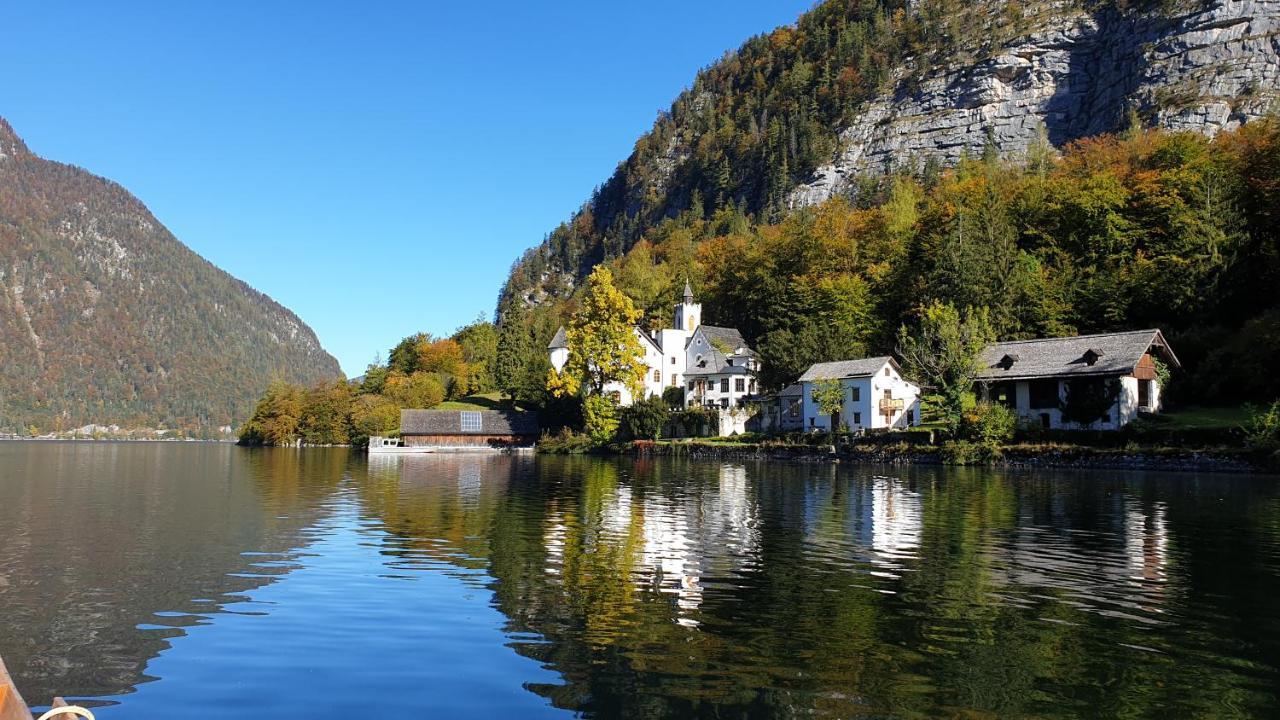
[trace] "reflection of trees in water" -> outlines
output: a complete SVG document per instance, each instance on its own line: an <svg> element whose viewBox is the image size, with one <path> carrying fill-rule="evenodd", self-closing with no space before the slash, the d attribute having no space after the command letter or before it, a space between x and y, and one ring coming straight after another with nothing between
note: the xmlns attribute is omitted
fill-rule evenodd
<svg viewBox="0 0 1280 720"><path fill-rule="evenodd" d="M346 454L279 450L249 451L222 445L94 444L22 444L7 446L5 462L0 464L0 503L6 519L0 551L0 601L0 648L28 700L45 703L55 695L94 696L124 694L146 679L145 664L170 645L168 641L239 595L268 583L288 569L288 552L298 546L300 530L315 522L342 475Z"/></svg>
<svg viewBox="0 0 1280 720"><path fill-rule="evenodd" d="M510 458L432 460L381 475L372 470L365 504L402 538L388 549L410 560L488 569L498 607L508 616L513 648L560 671L564 684L531 688L563 707L613 716L853 715L861 712L934 715L980 711L1003 715L1136 714L1206 708L1202 688L1248 703L1259 699L1240 690L1241 676L1215 662L1171 662L1189 629L1195 642L1206 642L1204 618L1184 617L1178 627L1167 624L1188 592L1178 552L1177 513L1194 511L1195 499L1154 500L1152 483L1130 484L1114 479L1016 476L981 470L920 469L884 476L838 468L553 458L516 466ZM1166 656L1134 648L1157 646Z"/></svg>

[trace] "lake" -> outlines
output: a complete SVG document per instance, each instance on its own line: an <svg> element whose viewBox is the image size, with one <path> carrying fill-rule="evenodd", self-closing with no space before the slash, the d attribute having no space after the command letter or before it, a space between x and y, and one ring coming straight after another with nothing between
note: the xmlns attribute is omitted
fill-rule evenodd
<svg viewBox="0 0 1280 720"><path fill-rule="evenodd" d="M94 707L100 718L601 717L1257 717L1280 715L1280 482L1277 478L1144 473L1024 471L473 455L374 458L341 449L246 449L217 444L0 442L0 651L28 701L46 704L55 693Z"/></svg>

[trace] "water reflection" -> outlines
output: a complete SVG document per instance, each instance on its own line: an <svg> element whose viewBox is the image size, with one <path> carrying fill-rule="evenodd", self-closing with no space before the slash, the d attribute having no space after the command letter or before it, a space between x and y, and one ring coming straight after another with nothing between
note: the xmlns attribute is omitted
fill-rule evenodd
<svg viewBox="0 0 1280 720"><path fill-rule="evenodd" d="M929 717L1260 716L1279 712L1280 604L1280 490L1266 480L1165 475L1013 473L958 469L873 470L851 467L462 455L380 457L294 450L251 453L228 447L165 457L153 448L7 452L1 444L0 501L15 521L0 548L0 648L35 697L64 691L122 699L124 711L151 708L124 696L154 673L171 695L224 693L221 707L271 717L347 717L403 701L453 717L542 714L555 708L595 717ZM275 686L321 689L341 685L301 713L268 697ZM252 650L258 694L245 691L235 652ZM214 646L229 649L201 675L184 662ZM72 651L41 657L32 649L69 640ZM53 523L52 506L70 510L79 523Z"/></svg>
<svg viewBox="0 0 1280 720"><path fill-rule="evenodd" d="M0 600L0 649L31 702L46 702L55 695L85 697L114 695L156 678L146 675L147 662L168 648L171 640L295 567L290 552L297 544L299 531L314 522L323 511L319 501L337 484L346 461L342 451L302 455L284 450L249 454L244 463L227 463L233 448L205 445L190 447L117 443L0 443L0 505L4 520L0 543Z"/></svg>

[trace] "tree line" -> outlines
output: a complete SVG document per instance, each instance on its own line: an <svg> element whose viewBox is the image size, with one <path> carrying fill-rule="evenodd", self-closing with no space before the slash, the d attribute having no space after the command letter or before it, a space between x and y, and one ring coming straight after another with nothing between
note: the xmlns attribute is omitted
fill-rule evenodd
<svg viewBox="0 0 1280 720"><path fill-rule="evenodd" d="M298 443L317 445L364 445L370 436L387 436L399 433L400 409L428 409L447 401L495 390L498 333L494 325L482 317L446 338L436 338L424 332L405 337L389 351L386 362L374 360L361 378L302 386L275 379L255 406L252 416L239 430L240 443L250 445L288 445Z"/></svg>
<svg viewBox="0 0 1280 720"><path fill-rule="evenodd" d="M792 212L773 223L729 206L706 215L689 210L647 231L630 251L606 263L617 286L640 309L642 325L665 326L686 277L693 281L708 324L737 327L761 354L764 387L783 388L812 363L899 351L901 328L919 329L927 308L943 306L962 315L980 313L994 338L1015 339L1159 327L1177 350L1185 369L1174 381L1172 400L1210 404L1265 402L1280 395L1280 377L1268 370L1280 348L1280 305L1274 290L1280 280L1280 252L1274 215L1280 204L1280 122L1269 118L1208 139L1198 134L1133 129L1073 143L1059 152L1044 141L1019 157L1001 157L994 147L949 169L931 168L863 180L853 195ZM582 307L586 283L567 297L509 298L501 309L498 386L515 396L534 403L546 398L547 340Z"/></svg>

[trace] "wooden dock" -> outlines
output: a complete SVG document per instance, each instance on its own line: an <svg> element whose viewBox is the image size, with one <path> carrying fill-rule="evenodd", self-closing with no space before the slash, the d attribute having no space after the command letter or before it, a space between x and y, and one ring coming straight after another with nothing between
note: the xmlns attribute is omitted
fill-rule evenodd
<svg viewBox="0 0 1280 720"><path fill-rule="evenodd" d="M29 707L20 695L9 674L2 658L0 658L0 720L34 720ZM54 698L51 708L68 708L68 704L61 698ZM75 713L60 714L58 718L67 718L76 717Z"/></svg>

